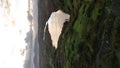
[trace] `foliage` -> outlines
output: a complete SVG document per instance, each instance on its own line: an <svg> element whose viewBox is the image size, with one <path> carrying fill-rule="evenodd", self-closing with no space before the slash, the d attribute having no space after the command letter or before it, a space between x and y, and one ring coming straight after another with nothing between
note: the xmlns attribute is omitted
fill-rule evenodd
<svg viewBox="0 0 120 68"><path fill-rule="evenodd" d="M61 4L61 9L67 12L71 15L71 19L69 23L65 24L65 26L61 36L60 35L59 44L58 50L55 52L54 62L55 68L120 68L120 17L113 14L112 11L111 5L113 0L60 0Z"/></svg>

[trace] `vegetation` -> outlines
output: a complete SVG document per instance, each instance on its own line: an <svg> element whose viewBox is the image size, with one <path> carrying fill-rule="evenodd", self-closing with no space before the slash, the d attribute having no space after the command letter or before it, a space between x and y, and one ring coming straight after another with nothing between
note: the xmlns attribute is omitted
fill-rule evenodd
<svg viewBox="0 0 120 68"><path fill-rule="evenodd" d="M65 24L62 34L59 39L59 45L57 50L55 50L52 48L51 47L50 54L51 58L50 62L52 67L57 68L120 68L120 18L119 14L116 13L112 11L115 11L120 12L117 8L115 9L112 7L116 5L112 4L115 3L117 4L119 0L79 0L59 0L62 6L58 7L71 15L71 20Z"/></svg>

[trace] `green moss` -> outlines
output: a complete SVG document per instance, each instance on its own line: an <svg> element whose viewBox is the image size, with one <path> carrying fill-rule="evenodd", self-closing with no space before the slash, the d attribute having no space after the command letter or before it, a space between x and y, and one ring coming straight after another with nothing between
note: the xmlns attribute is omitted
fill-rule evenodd
<svg viewBox="0 0 120 68"><path fill-rule="evenodd" d="M97 20L98 15L100 15L99 11L100 11L101 8L102 10L102 5L101 7L100 3L96 3L92 12L92 16L91 16L93 20Z"/></svg>
<svg viewBox="0 0 120 68"><path fill-rule="evenodd" d="M92 19L95 20L96 20L99 14L99 7L95 7L92 14Z"/></svg>

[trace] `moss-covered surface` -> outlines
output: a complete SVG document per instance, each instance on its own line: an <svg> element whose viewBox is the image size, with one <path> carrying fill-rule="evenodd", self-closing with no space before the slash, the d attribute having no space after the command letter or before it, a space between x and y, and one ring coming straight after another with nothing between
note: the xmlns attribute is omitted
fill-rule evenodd
<svg viewBox="0 0 120 68"><path fill-rule="evenodd" d="M118 7L118 9L113 8L113 6L116 6L113 3L117 4L119 0L79 0L59 0L61 4L61 5L59 8L68 13L72 16L71 17L70 21L65 24L63 31L59 39L59 45L57 50L55 50L51 47L49 48L50 50L50 59L49 64L50 62L51 67L58 68L120 68L120 17L118 12L118 14L112 11L120 12Z"/></svg>

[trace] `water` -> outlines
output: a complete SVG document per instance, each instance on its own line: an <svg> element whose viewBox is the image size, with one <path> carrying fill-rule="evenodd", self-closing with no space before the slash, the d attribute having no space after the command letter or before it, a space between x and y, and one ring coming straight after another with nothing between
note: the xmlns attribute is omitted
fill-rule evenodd
<svg viewBox="0 0 120 68"><path fill-rule="evenodd" d="M37 23L37 14L38 16L37 7L37 0L5 0L0 0L0 32L0 64L0 68L32 68L36 68L40 67L38 65L39 62L38 61L39 58L37 57L39 56L38 49L39 48L38 45L37 33L38 29Z"/></svg>

